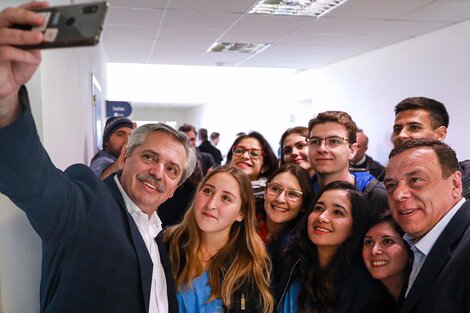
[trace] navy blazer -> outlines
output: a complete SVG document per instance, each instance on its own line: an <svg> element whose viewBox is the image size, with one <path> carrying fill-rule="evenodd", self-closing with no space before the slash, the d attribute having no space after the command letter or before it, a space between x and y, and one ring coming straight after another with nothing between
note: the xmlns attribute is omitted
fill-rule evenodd
<svg viewBox="0 0 470 313"><path fill-rule="evenodd" d="M42 240L42 256L40 298L40 312L95 313L131 313L148 312L153 265L148 251L137 227L125 206L124 201L112 176L104 182L100 181L87 166L81 164L73 165L63 172L55 168L40 142L29 107L26 93L23 88L20 92L20 101L25 104L24 112L16 122L0 130L0 190L25 212L31 224ZM179 312L171 271L161 237L156 238L166 277L168 293L169 312Z"/></svg>
<svg viewBox="0 0 470 313"><path fill-rule="evenodd" d="M401 297L399 307L397 311L401 313L439 313L463 313L470 312L470 203L468 199L453 217L433 246L423 265L406 298Z"/></svg>

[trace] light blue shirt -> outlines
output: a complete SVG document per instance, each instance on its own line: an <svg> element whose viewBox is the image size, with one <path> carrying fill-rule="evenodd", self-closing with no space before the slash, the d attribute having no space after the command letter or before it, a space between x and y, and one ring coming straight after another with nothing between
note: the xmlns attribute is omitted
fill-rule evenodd
<svg viewBox="0 0 470 313"><path fill-rule="evenodd" d="M405 241L409 244L414 255L414 259L412 267L412 271L409 278L408 288L405 294L405 298L407 296L423 265L433 246L452 218L457 212L466 200L465 198L462 198L447 214L443 216L439 222L423 237L417 242L414 242L414 240L411 236L407 234L403 237Z"/></svg>
<svg viewBox="0 0 470 313"><path fill-rule="evenodd" d="M216 299L210 302L208 302L211 296L212 289L209 285L209 276L207 271L200 276L194 280L189 288L181 287L180 285L180 290L177 294L177 298L179 306L179 313L223 313L225 312L223 304L221 299Z"/></svg>
<svg viewBox="0 0 470 313"><path fill-rule="evenodd" d="M298 300L300 292L301 286L300 281L296 279L291 285L286 293L282 299L281 303L278 306L277 313L297 313L298 311Z"/></svg>

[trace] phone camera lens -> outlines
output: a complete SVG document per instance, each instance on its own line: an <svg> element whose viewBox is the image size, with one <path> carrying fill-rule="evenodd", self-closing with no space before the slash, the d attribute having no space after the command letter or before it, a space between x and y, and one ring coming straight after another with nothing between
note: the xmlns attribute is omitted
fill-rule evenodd
<svg viewBox="0 0 470 313"><path fill-rule="evenodd" d="M71 17L66 20L66 25L68 26L72 26L74 24L75 20L75 18Z"/></svg>
<svg viewBox="0 0 470 313"><path fill-rule="evenodd" d="M96 5L90 5L92 6L87 6L83 8L83 13L86 14L92 14L96 12L97 12L98 8L98 6Z"/></svg>

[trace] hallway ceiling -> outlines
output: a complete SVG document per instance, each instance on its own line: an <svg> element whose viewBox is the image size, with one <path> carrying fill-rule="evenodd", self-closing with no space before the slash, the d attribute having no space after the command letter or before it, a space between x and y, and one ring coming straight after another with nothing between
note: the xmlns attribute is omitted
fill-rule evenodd
<svg viewBox="0 0 470 313"><path fill-rule="evenodd" d="M350 0L336 9L318 19L311 17L289 16L274 16L246 14L256 1L252 0L109 0L110 6L104 29L103 39L110 62L223 66L294 68L300 70L319 67L339 61L437 30L470 19L470 0L459 1L449 0ZM257 54L251 54L236 52L206 52L215 41L246 43L267 43L271 45Z"/></svg>

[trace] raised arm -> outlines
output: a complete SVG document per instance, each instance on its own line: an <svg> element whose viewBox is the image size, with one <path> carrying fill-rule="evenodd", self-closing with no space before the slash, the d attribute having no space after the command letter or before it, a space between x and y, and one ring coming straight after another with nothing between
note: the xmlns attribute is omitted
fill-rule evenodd
<svg viewBox="0 0 470 313"><path fill-rule="evenodd" d="M18 46L29 44L35 44L40 43L43 39L43 34L36 31L27 31L10 28L13 24L26 24L36 26L40 26L44 21L44 17L27 9L48 6L47 2L35 2L20 6L16 8L7 8L0 13L0 128L8 125L17 119L20 114L22 109L19 104L18 99L18 89L31 78L41 61L41 56L39 50L21 50Z"/></svg>

